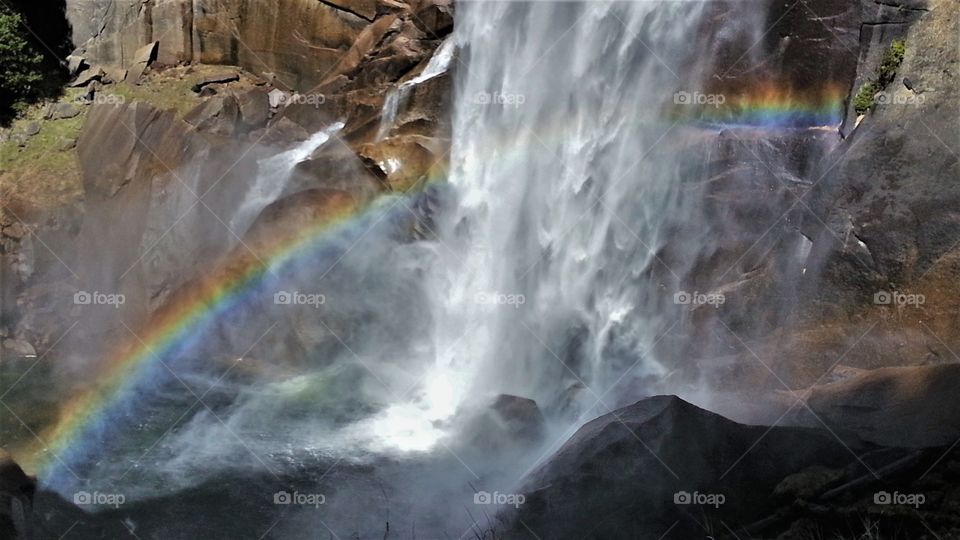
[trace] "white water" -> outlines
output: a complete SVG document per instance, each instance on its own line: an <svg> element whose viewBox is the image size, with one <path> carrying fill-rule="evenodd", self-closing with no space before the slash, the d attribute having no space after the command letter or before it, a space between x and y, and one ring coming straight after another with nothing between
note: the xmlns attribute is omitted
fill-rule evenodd
<svg viewBox="0 0 960 540"><path fill-rule="evenodd" d="M455 36L470 74L458 78L450 183L456 192L457 206L440 225L438 259L428 277L434 323L433 350L414 400L395 404L369 423L370 431L383 437L385 447L426 449L446 434L442 422L472 403L481 405L500 392L533 398L546 411L579 411L581 420L604 413L623 396L640 396L668 371L649 351L677 308L671 302L677 276L661 266L654 254L664 246L666 227L691 213L681 195L678 168L684 157L674 143L679 128L662 117L675 91L696 82L678 77L694 51L690 38L701 8L695 3L564 4L560 3L460 3ZM688 249L697 251L699 239Z"/></svg>
<svg viewBox="0 0 960 540"><path fill-rule="evenodd" d="M455 53L456 49L453 39L448 38L438 48L422 72L415 77L398 85L398 87L388 94L383 107L380 124L376 140L383 140L394 126L399 109L405 102L414 87L442 74L447 71Z"/></svg>
<svg viewBox="0 0 960 540"><path fill-rule="evenodd" d="M259 161L257 175L244 196L243 201L231 219L230 226L237 234L241 234L259 213L268 205L278 199L287 186L295 167L327 142L345 126L342 122L337 122L312 135L306 140L289 150Z"/></svg>

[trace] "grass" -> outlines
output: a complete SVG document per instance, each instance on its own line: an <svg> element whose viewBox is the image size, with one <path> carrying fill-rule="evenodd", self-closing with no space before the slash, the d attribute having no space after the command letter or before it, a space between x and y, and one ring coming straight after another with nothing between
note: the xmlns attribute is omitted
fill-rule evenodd
<svg viewBox="0 0 960 540"><path fill-rule="evenodd" d="M23 107L9 129L10 133L20 133L29 122L38 122L42 127L38 134L27 139L25 147L19 147L16 141L0 142L0 192L6 200L17 199L32 206L49 207L75 203L83 194L79 164L75 149L60 149L64 139L78 139L86 118L87 106L77 105L84 111L75 118L58 120L43 120L43 113L48 105L55 102L72 103L86 90L68 88L60 98ZM222 66L195 66L172 68L147 74L140 86L126 83L105 85L100 92L101 96L119 96L123 102L144 102L160 109L173 109L181 116L201 102L202 98L192 91L192 86L202 78L215 73L222 73L232 68ZM252 86L248 81L232 84L231 89L240 89Z"/></svg>
<svg viewBox="0 0 960 540"><path fill-rule="evenodd" d="M43 120L43 114L49 102L42 102L27 107L24 112L11 126L11 133L21 132L30 122L38 122L41 127L39 134L28 138L24 148L19 147L17 141L9 140L0 144L0 191L5 197L15 197L39 205L56 204L74 200L82 194L77 158L74 149L60 149L64 139L76 139L80 134L86 115L86 110L74 118L57 120ZM70 103L83 92L79 90L70 90L57 101Z"/></svg>

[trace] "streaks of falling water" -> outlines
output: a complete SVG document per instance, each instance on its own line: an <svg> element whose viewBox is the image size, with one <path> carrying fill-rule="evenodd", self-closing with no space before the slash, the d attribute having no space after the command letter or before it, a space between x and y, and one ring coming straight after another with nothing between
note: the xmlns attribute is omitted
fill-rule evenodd
<svg viewBox="0 0 960 540"><path fill-rule="evenodd" d="M665 371L648 353L673 306L649 275L669 225L692 213L679 193L678 164L684 158L673 138L678 128L661 114L677 89L697 83L696 54L691 38L703 7L701 3L562 3L467 2L460 5L455 36L466 69L458 72L455 99L454 135L450 181L458 199L456 208L440 222L440 257L429 277L435 324L434 351L415 401L389 408L376 428L389 439L390 418L421 418L426 437L438 418L448 417L472 399L484 400L501 391L533 398L544 408L558 405L575 388L587 386L581 397L593 404L609 390L612 396ZM690 72L689 81L677 74Z"/></svg>
<svg viewBox="0 0 960 540"><path fill-rule="evenodd" d="M231 229L235 231L243 231L263 208L275 201L284 191L296 165L308 157L327 142L330 138L344 127L344 122L335 122L326 128L313 134L306 140L291 149L260 161L258 165L257 175L254 182L249 188L231 221Z"/></svg>
<svg viewBox="0 0 960 540"><path fill-rule="evenodd" d="M393 127L400 108L404 103L414 87L442 74L447 71L455 53L455 42L448 37L439 47L420 74L402 83L398 87L388 94L383 107L380 124L376 138L378 141L384 139Z"/></svg>

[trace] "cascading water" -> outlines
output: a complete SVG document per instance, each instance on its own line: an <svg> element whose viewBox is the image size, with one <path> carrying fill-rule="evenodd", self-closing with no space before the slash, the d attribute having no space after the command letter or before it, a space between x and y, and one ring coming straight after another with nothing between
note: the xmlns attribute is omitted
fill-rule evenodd
<svg viewBox="0 0 960 540"><path fill-rule="evenodd" d="M315 133L296 147L261 161L258 165L257 175L243 199L239 207L230 222L231 228L239 233L245 231L250 222L268 205L278 199L287 185L287 181L296 165L308 157L327 142L345 126L342 122L336 122L326 128Z"/></svg>
<svg viewBox="0 0 960 540"><path fill-rule="evenodd" d="M277 478L298 477L330 488L326 472L310 476L303 469L333 470L340 462L373 466L386 488L359 472L329 500L323 526L375 533L382 517L359 500L389 492L409 522L434 526L423 534L433 538L464 521L456 509L474 481L510 487L578 425L624 402L663 389L672 365L655 351L661 337L682 319L674 296L697 262L714 250L709 222L699 215L701 200L687 185L707 174L705 151L735 119L721 112L701 123L682 98L702 91L715 61L710 38L698 35L708 6L698 2L549 3L460 2L455 30L420 75L400 85L387 101L378 138L387 136L409 89L445 71L457 57L451 169L445 189L449 204L433 218L435 239L413 242L396 232L410 223L361 215L328 236L309 255L287 257L288 249L268 251L285 264L267 258L263 280L243 287L214 282L200 302L201 324L176 326L188 339L161 341L174 332L164 332L135 358L149 358L157 347L172 377L154 364L141 379L123 388L123 398L86 432L78 428L79 449L65 461L104 485L126 482L125 491L146 498L150 489L172 494L247 467ZM551 436L520 458L470 452L470 415L484 410L498 393L533 398L550 422ZM293 149L260 162L258 175L230 223L240 232L283 193L292 168L344 128L338 122ZM753 43L762 13L720 23L714 34ZM278 306L276 295L295 291L325 294L324 306ZM124 459L109 464L87 449L106 442ZM51 475L50 485L77 487L64 466ZM307 537L292 519L278 528L285 537ZM119 442L109 433L114 421L137 434ZM291 327L286 335L269 335L274 327ZM210 361L213 356L232 356L225 365ZM194 398L209 395L197 413ZM223 467L211 467L211 455L222 459ZM131 418L147 418L131 428Z"/></svg>
<svg viewBox="0 0 960 540"><path fill-rule="evenodd" d="M382 113L381 120L376 139L381 140L386 137L394 125L398 112L408 97L410 92L414 87L442 74L447 71L455 53L455 44L453 40L448 38L436 51L420 74L402 83L393 91L389 93L385 101Z"/></svg>
<svg viewBox="0 0 960 540"><path fill-rule="evenodd" d="M637 392L636 383L665 373L648 351L668 320L670 297L660 287L674 278L655 268L667 225L690 214L680 195L679 162L682 158L671 138L678 126L663 117L676 89L690 83L675 74L690 72L689 36L698 21L699 4L464 3L459 11L456 35L465 69L456 91L455 135L450 183L457 196L456 208L441 221L437 263L429 275L435 326L435 359L427 368L417 401L389 408L378 430L419 416L424 438L436 437L436 420L449 417L468 402L489 400L499 392L530 397L549 411L571 408L569 401L583 401L583 414L596 416L616 401L618 390ZM592 408L604 396L605 406Z"/></svg>

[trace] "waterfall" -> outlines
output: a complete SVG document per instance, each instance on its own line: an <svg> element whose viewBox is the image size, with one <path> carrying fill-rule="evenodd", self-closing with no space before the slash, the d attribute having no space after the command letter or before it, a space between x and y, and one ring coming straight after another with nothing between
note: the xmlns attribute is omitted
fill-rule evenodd
<svg viewBox="0 0 960 540"><path fill-rule="evenodd" d="M376 138L378 141L384 139L393 127L400 108L405 102L414 87L442 74L447 71L455 53L455 45L453 40L448 38L440 46L420 74L398 85L398 87L388 94L383 107L380 124Z"/></svg>
<svg viewBox="0 0 960 540"><path fill-rule="evenodd" d="M677 89L696 89L697 73L689 64L696 54L691 42L702 3L473 3L460 4L455 37L468 70L458 76L450 184L456 199L455 208L439 222L438 259L428 277L434 321L433 352L416 400L389 408L375 428L389 437L392 427L397 441L407 440L418 419L422 429L417 440L436 438L436 420L449 417L465 405L503 392L533 398L545 410L568 408L582 400L584 416L604 413L620 391L637 393L639 384L662 377L667 369L649 352L670 315L675 276L657 260L671 227L692 213L681 193L680 164L685 158L677 136L684 128L664 117ZM603 407L590 407L603 397ZM694 241L687 250L701 249Z"/></svg>
<svg viewBox="0 0 960 540"><path fill-rule="evenodd" d="M295 147L271 157L261 160L258 164L257 175L244 196L242 202L230 222L231 228L238 234L242 233L263 208L278 199L286 187L295 167L327 142L330 138L344 127L343 122L335 122L326 128L315 133Z"/></svg>

